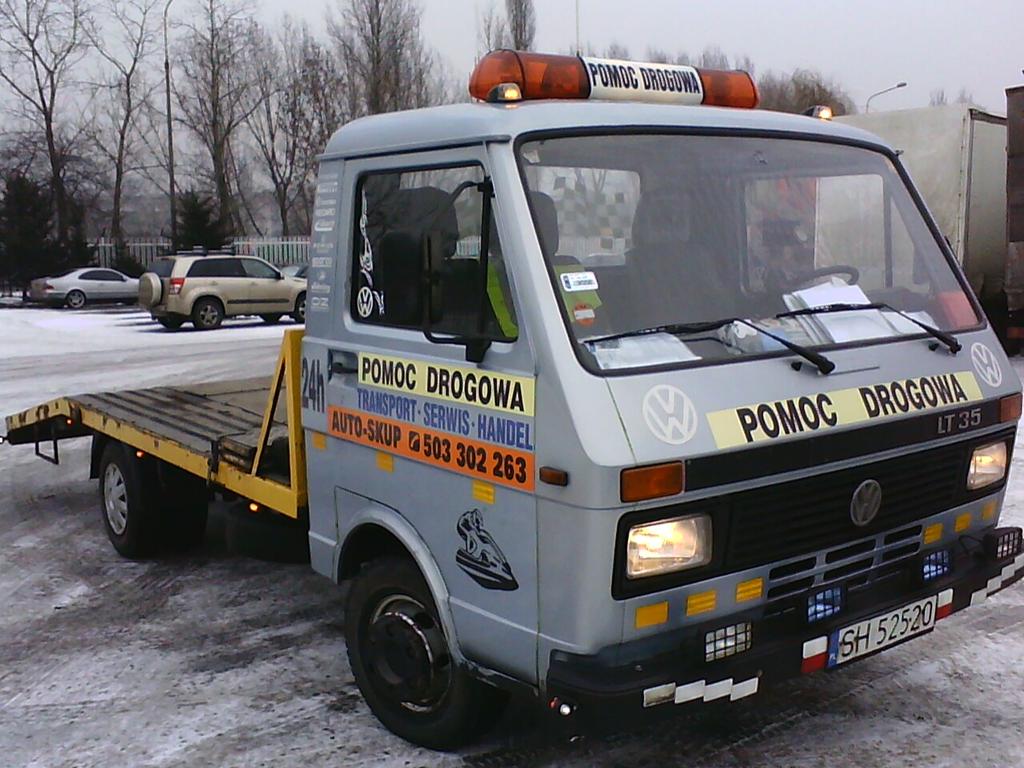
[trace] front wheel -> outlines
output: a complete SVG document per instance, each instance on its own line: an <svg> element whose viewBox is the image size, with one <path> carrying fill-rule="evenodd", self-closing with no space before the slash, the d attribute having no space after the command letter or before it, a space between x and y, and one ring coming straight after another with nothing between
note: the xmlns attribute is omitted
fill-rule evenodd
<svg viewBox="0 0 1024 768"><path fill-rule="evenodd" d="M68 292L65 298L65 303L68 308L77 310L85 307L87 300L86 296L83 291L77 289Z"/></svg>
<svg viewBox="0 0 1024 768"><path fill-rule="evenodd" d="M306 315L306 305L307 301L305 293L301 293L297 298L292 316L293 320L297 323L305 323Z"/></svg>
<svg viewBox="0 0 1024 768"><path fill-rule="evenodd" d="M393 733L415 744L434 749L451 749L483 735L500 713L506 698L501 692L471 677L467 671L454 662L431 592L416 565L410 559L389 557L373 561L356 576L346 603L345 632L348 656L355 680L374 715Z"/></svg>

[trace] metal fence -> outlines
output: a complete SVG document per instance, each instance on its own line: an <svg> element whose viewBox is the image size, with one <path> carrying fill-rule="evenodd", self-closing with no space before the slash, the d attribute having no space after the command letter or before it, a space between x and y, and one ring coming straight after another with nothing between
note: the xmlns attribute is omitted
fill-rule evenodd
<svg viewBox="0 0 1024 768"><path fill-rule="evenodd" d="M235 238L232 242L235 252L240 254L257 256L279 266L306 262L308 258L309 237L265 237L263 238ZM170 239L162 238L136 238L126 240L127 254L146 268L156 259L169 253L171 249ZM94 250L94 261L97 265L107 267L113 266L117 256L116 242L108 238L102 238L89 244Z"/></svg>

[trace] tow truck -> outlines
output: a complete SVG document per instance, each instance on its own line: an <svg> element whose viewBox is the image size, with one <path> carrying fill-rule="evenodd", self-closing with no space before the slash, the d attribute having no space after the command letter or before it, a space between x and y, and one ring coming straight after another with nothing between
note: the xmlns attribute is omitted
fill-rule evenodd
<svg viewBox="0 0 1024 768"><path fill-rule="evenodd" d="M344 634L351 669L369 707L392 732L420 745L446 749L479 736L511 693L527 696L569 732L743 699L786 677L829 672L929 632L955 612L978 604L1024 576L1021 528L999 525L1022 388L936 225L893 150L868 132L811 118L756 111L757 89L748 74L614 60L497 50L481 59L470 81L471 103L367 117L340 128L321 157L312 234L306 331L287 331L272 380L63 397L7 418L8 439L56 462L63 439L90 436L103 524L116 550L129 557L151 556L175 535L199 538L208 496L220 493L307 529L311 567L337 583L349 581Z"/></svg>

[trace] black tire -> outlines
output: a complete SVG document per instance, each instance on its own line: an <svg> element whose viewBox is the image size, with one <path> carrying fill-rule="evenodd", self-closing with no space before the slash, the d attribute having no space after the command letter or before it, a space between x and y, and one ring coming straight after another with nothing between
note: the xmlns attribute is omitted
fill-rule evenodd
<svg viewBox="0 0 1024 768"><path fill-rule="evenodd" d="M77 289L75 289L68 292L65 297L64 302L65 306L71 309L81 309L85 307L87 303L87 298L84 292Z"/></svg>
<svg viewBox="0 0 1024 768"><path fill-rule="evenodd" d="M218 299L210 297L205 297L196 301L193 307L191 315L193 324L197 330L212 330L218 328L224 320L224 307Z"/></svg>
<svg viewBox="0 0 1024 768"><path fill-rule="evenodd" d="M277 323L281 320L282 316L281 314L264 314L259 316L264 323L272 325Z"/></svg>
<svg viewBox="0 0 1024 768"><path fill-rule="evenodd" d="M184 318L163 316L156 318L158 323L166 329L166 330L173 331L180 329L184 321Z"/></svg>
<svg viewBox="0 0 1024 768"><path fill-rule="evenodd" d="M346 602L345 631L348 657L356 682L371 710L390 731L412 743L432 749L450 750L478 738L497 720L507 696L475 678L453 662L432 594L417 566L408 558L386 557L369 562L355 577Z"/></svg>
<svg viewBox="0 0 1024 768"><path fill-rule="evenodd" d="M296 323L304 324L306 317L306 293L304 292L297 297L294 309L291 316Z"/></svg>
<svg viewBox="0 0 1024 768"><path fill-rule="evenodd" d="M99 468L99 490L101 517L109 539L118 553L127 558L138 559L151 555L155 551L160 525L160 511L152 499L152 486L147 483L143 462L136 457L133 449L121 443L112 441L103 448Z"/></svg>
<svg viewBox="0 0 1024 768"><path fill-rule="evenodd" d="M158 465L158 474L161 491L159 506L162 538L172 548L182 550L195 548L204 542L208 516L209 492L205 480L182 469L161 461Z"/></svg>

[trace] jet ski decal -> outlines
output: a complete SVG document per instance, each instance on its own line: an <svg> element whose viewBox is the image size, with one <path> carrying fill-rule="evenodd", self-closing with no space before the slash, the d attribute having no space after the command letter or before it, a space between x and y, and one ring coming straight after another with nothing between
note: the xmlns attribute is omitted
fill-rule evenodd
<svg viewBox="0 0 1024 768"><path fill-rule="evenodd" d="M483 528L483 521L479 509L474 509L464 513L459 519L456 529L463 541L462 546L457 550L456 561L460 568L483 588L492 590L513 591L518 589L518 583L506 558L490 534Z"/></svg>

